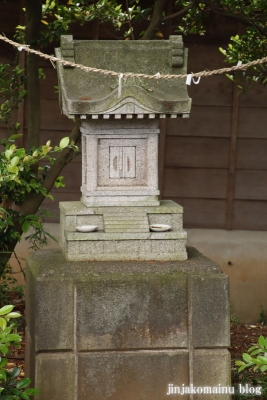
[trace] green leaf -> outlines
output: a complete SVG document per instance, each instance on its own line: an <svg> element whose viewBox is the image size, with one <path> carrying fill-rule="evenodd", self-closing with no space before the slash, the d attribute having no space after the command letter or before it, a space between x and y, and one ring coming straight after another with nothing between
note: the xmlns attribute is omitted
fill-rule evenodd
<svg viewBox="0 0 267 400"><path fill-rule="evenodd" d="M12 305L6 305L1 308L0 309L0 316L10 313L13 310L14 306Z"/></svg>
<svg viewBox="0 0 267 400"><path fill-rule="evenodd" d="M246 365L239 367L238 370L239 373L247 367L247 365Z"/></svg>
<svg viewBox="0 0 267 400"><path fill-rule="evenodd" d="M261 351L262 353L262 349L257 349L250 353L251 355L252 356L253 356L260 353Z"/></svg>
<svg viewBox="0 0 267 400"><path fill-rule="evenodd" d="M262 363L267 364L267 357L262 356L258 356L257 359Z"/></svg>
<svg viewBox="0 0 267 400"><path fill-rule="evenodd" d="M23 149L18 149L15 154L17 156L20 158L24 158L25 156L25 149L21 148Z"/></svg>
<svg viewBox="0 0 267 400"><path fill-rule="evenodd" d="M12 151L8 149L8 150L5 151L5 155L7 159L10 159L11 154L12 156Z"/></svg>
<svg viewBox="0 0 267 400"><path fill-rule="evenodd" d="M0 330L4 330L7 324L7 322L4 318L0 317Z"/></svg>
<svg viewBox="0 0 267 400"><path fill-rule="evenodd" d="M28 221L24 221L24 223L22 225L22 229L23 233L26 233L29 229L30 226Z"/></svg>
<svg viewBox="0 0 267 400"><path fill-rule="evenodd" d="M247 362L251 362L252 358L249 354L245 353L242 354L243 359Z"/></svg>
<svg viewBox="0 0 267 400"><path fill-rule="evenodd" d="M46 231L43 231L45 235L46 235L56 242L57 242L57 239L52 235Z"/></svg>
<svg viewBox="0 0 267 400"><path fill-rule="evenodd" d="M265 338L261 335L258 339L259 346L260 345L263 349L265 346Z"/></svg>
<svg viewBox="0 0 267 400"><path fill-rule="evenodd" d="M11 163L10 163L12 167L14 167L18 164L20 160L18 156L14 156L11 160Z"/></svg>
<svg viewBox="0 0 267 400"><path fill-rule="evenodd" d="M259 349L258 345L252 345L254 346L250 347L248 351L250 352L255 349ZM261 349L260 350L261 352Z"/></svg>
<svg viewBox="0 0 267 400"><path fill-rule="evenodd" d="M21 314L17 312L12 312L8 314L5 316L8 318L17 318L21 317Z"/></svg>
<svg viewBox="0 0 267 400"><path fill-rule="evenodd" d="M20 390L16 389L17 388L12 388L11 391L14 395L18 396L19 399L20 396Z"/></svg>
<svg viewBox="0 0 267 400"><path fill-rule="evenodd" d="M29 396L24 392L21 392L20 394L20 398L26 400L30 400Z"/></svg>
<svg viewBox="0 0 267 400"><path fill-rule="evenodd" d="M16 174L18 174L19 170L17 166L13 166L11 165L7 167L8 172Z"/></svg>
<svg viewBox="0 0 267 400"><path fill-rule="evenodd" d="M250 365L255 364L260 366L262 364L262 360L261 362L258 358L252 358L250 364L249 362Z"/></svg>
<svg viewBox="0 0 267 400"><path fill-rule="evenodd" d="M235 362L235 364L239 366L246 365L243 361L238 360L238 361Z"/></svg>
<svg viewBox="0 0 267 400"><path fill-rule="evenodd" d="M1 350L2 354L6 355L8 352L8 347L6 346L2 346Z"/></svg>
<svg viewBox="0 0 267 400"><path fill-rule="evenodd" d="M68 146L69 142L69 137L65 137L62 139L61 140L59 144L60 149L63 149Z"/></svg>
<svg viewBox="0 0 267 400"><path fill-rule="evenodd" d="M14 134L10 136L9 139L11 141L23 136L23 134ZM15 127L18 129L19 127L19 125Z"/></svg>
<svg viewBox="0 0 267 400"><path fill-rule="evenodd" d="M25 378L21 380L17 383L16 387L17 389L21 389L26 387L31 383L31 379L29 378Z"/></svg>
<svg viewBox="0 0 267 400"><path fill-rule="evenodd" d="M15 378L19 376L20 372L20 368L16 367L11 371L10 376L11 378ZM22 380L20 381L19 382L19 383L23 381ZM16 387L18 388L18 384Z"/></svg>
<svg viewBox="0 0 267 400"><path fill-rule="evenodd" d="M30 214L26 216L25 219L29 220L33 220L37 221L38 220L38 216L35 214Z"/></svg>
<svg viewBox="0 0 267 400"><path fill-rule="evenodd" d="M1 358L0 364L0 368L6 367L4 366L7 364L8 360L5 358Z"/></svg>
<svg viewBox="0 0 267 400"><path fill-rule="evenodd" d="M232 81L234 81L233 75L225 74L227 78L231 80Z"/></svg>
<svg viewBox="0 0 267 400"><path fill-rule="evenodd" d="M5 380L6 380L6 373L2 368L0 371L0 379Z"/></svg>
<svg viewBox="0 0 267 400"><path fill-rule="evenodd" d="M21 340L21 338L19 334L9 334L8 337L9 341L20 342Z"/></svg>
<svg viewBox="0 0 267 400"><path fill-rule="evenodd" d="M39 394L39 390L34 388L29 388L25 390L24 393L30 396L34 395L38 395Z"/></svg>

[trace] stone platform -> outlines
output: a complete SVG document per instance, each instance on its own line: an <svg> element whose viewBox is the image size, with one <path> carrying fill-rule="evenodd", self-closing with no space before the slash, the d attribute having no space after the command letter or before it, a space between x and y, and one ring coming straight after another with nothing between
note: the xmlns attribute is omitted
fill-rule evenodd
<svg viewBox="0 0 267 400"><path fill-rule="evenodd" d="M221 272L220 267L193 248L188 248L188 261L146 262L68 262L59 250L45 250L37 252L28 260L27 269L26 304L26 373L33 381L33 385L41 391L38 400L160 400L170 398L167 394L169 385L179 386L188 385L207 387L230 386L229 327L228 283L227 276ZM210 395L176 395L176 399L230 400L230 394Z"/></svg>
<svg viewBox="0 0 267 400"><path fill-rule="evenodd" d="M174 202L169 200L162 200L159 206L144 206L92 207L85 206L80 202L60 202L61 218L61 245L66 258L71 261L113 261L111 260L132 261L139 260L144 261L159 260L157 261L176 260L187 260L186 245L187 234L183 229L183 208ZM149 225L154 224L166 224L172 226L171 231L165 232L150 232ZM98 225L97 231L88 233L77 232L75 227L82 225Z"/></svg>

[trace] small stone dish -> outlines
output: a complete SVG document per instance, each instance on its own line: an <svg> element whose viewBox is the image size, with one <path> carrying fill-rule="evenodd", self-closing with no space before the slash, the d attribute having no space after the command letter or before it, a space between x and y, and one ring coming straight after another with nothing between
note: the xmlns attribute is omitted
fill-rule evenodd
<svg viewBox="0 0 267 400"><path fill-rule="evenodd" d="M152 224L154 225L150 225L150 230L156 232L165 232L170 230L171 228L171 226L170 225L158 224Z"/></svg>
<svg viewBox="0 0 267 400"><path fill-rule="evenodd" d="M84 232L84 233L88 232L92 232L96 230L98 226L92 225L84 225L82 226L76 226L76 230L79 232Z"/></svg>

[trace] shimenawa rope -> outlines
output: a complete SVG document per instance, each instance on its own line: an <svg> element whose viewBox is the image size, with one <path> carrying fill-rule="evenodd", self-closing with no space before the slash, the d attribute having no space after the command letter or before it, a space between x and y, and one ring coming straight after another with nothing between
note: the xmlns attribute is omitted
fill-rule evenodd
<svg viewBox="0 0 267 400"><path fill-rule="evenodd" d="M12 45L20 50L23 50L29 53L32 53L49 60L53 62L58 62L64 65L78 68L86 72L91 72L120 77L122 74L121 72L117 72L89 67L79 64L61 59L54 56L48 55L36 50L32 49L27 45L18 43L13 41L2 35L0 35L0 40L1 40ZM191 73L191 77L206 77L214 75L220 75L235 71L241 70L245 70L250 67L260 64L267 63L267 57L243 64L239 63L235 66L227 68L223 68L211 71L203 71L196 73ZM167 75L159 74L153 75L130 73L124 73L123 76L126 77L133 77L149 79L183 79L187 78L188 74Z"/></svg>

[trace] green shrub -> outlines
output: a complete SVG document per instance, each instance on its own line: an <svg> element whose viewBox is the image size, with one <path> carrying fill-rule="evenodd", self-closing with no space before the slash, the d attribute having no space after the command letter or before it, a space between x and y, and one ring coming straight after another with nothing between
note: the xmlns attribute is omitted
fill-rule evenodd
<svg viewBox="0 0 267 400"><path fill-rule="evenodd" d="M240 383L244 384L248 384L249 386L260 387L261 389L261 399L267 399L267 376L265 371L267 370L267 338L260 336L258 340L257 344L249 348L247 353L243 353L242 356L243 360L239 360L235 363L238 367L238 371L239 375ZM258 399L260 396L252 396L248 394L236 394L234 397L236 400L248 398L253 399Z"/></svg>
<svg viewBox="0 0 267 400"><path fill-rule="evenodd" d="M0 356L0 394L1 400L15 400L20 399L29 400L31 396L39 394L38 390L31 388L27 388L31 381L28 377L20 380L17 379L20 373L20 368L16 367L11 370L7 368L7 358ZM7 305L0 308L0 354L4 356L11 353L11 347L20 347L21 336L16 333L16 323L10 323L10 319L22 317L20 313L13 312L14 305Z"/></svg>

